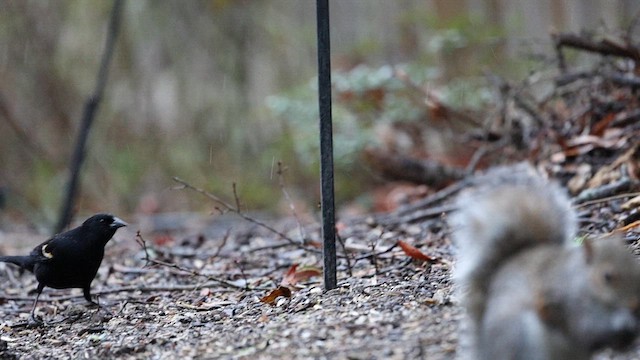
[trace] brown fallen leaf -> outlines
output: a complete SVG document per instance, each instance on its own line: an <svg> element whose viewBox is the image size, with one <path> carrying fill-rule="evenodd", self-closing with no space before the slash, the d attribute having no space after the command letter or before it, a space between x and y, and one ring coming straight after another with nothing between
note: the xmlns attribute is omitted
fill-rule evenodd
<svg viewBox="0 0 640 360"><path fill-rule="evenodd" d="M299 282L314 276L319 276L322 274L322 270L314 267L304 267L298 271L299 264L293 264L287 271L281 282L280 286L264 297L259 300L262 302L268 304L273 304L277 298L281 296L290 298L292 289L296 289L295 285Z"/></svg>
<svg viewBox="0 0 640 360"><path fill-rule="evenodd" d="M312 240L308 240L306 243L306 245L319 249L322 248L322 243L318 241Z"/></svg>
<svg viewBox="0 0 640 360"><path fill-rule="evenodd" d="M295 286L298 282L306 280L314 276L318 276L322 275L322 270L318 268L310 267L304 267L298 271L299 264L293 264L288 270L283 279L280 286Z"/></svg>
<svg viewBox="0 0 640 360"><path fill-rule="evenodd" d="M640 226L640 219L639 221L635 221L627 225L620 228L614 230L613 232L616 233L623 233L628 231L636 227Z"/></svg>
<svg viewBox="0 0 640 360"><path fill-rule="evenodd" d="M609 127L614 120L616 120L617 114L618 113L613 112L604 116L591 127L591 134L597 136L602 136L607 128Z"/></svg>
<svg viewBox="0 0 640 360"><path fill-rule="evenodd" d="M282 296L283 297L291 298L291 291L288 287L284 286L279 286L279 287L272 291L267 295L260 299L261 302L268 304L273 305L277 298Z"/></svg>
<svg viewBox="0 0 640 360"><path fill-rule="evenodd" d="M631 210L640 207L640 196L635 196L635 197L631 199L624 203L621 207L622 210Z"/></svg>
<svg viewBox="0 0 640 360"><path fill-rule="evenodd" d="M165 234L161 234L163 235L158 235L153 238L152 241L154 245L159 246L167 246L174 243L174 239L171 235Z"/></svg>
<svg viewBox="0 0 640 360"><path fill-rule="evenodd" d="M402 249L405 253L405 254L413 259L423 261L432 261L435 259L425 254L420 251L420 250L413 246L401 240L398 240L398 244Z"/></svg>

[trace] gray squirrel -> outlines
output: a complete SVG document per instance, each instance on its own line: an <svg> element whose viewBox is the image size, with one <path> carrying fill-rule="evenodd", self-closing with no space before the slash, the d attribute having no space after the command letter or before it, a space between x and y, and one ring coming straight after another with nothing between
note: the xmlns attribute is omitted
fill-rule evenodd
<svg viewBox="0 0 640 360"><path fill-rule="evenodd" d="M449 218L458 252L458 258L454 278L461 291L461 301L470 319L470 354L473 359L589 359L595 351L605 348L623 349L633 342L640 329L640 264L621 239L614 236L585 240L579 245L574 241L577 221L569 199L560 186L541 177L529 164L498 167L472 179L472 189L460 195L457 201L458 210Z"/></svg>

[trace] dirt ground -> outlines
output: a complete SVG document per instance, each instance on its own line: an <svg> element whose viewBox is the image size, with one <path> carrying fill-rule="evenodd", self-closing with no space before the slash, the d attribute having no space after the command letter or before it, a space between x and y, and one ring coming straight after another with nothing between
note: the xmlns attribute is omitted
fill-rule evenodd
<svg viewBox="0 0 640 360"><path fill-rule="evenodd" d="M177 216L173 219L144 219L119 232L108 246L101 270L92 287L94 295L98 295L103 309L87 306L79 290L44 290L37 312L48 324L32 329L26 325L36 283L31 273L21 274L10 265L0 264L0 278L5 285L0 294L0 354L5 358L341 358L359 359L380 358L400 359L411 358L441 359L454 357L456 345L456 328L461 312L452 302L449 275L453 258L446 238L434 235L432 225L414 225L392 231L383 231L365 224L351 225L342 234L351 261L339 260L339 287L327 292L323 291L321 277L315 276L296 283L291 298L280 297L271 305L259 300L276 288L292 264L318 268L322 260L316 248L302 249L284 242L264 229L241 222L224 225L197 217ZM3 233L0 242L5 253L26 252L45 237L26 233ZM437 260L432 263L412 261L397 246L386 252L399 239L415 245ZM148 248L146 254L135 240L138 229ZM279 226L288 234L298 234L297 226ZM318 234L311 231L309 237L317 240ZM146 260L147 256L156 261L152 265Z"/></svg>
<svg viewBox="0 0 640 360"><path fill-rule="evenodd" d="M272 304L261 303L261 298L277 287L293 264L314 268L320 267L321 256L313 246L302 248L289 244L265 229L227 216L216 218L180 214L127 220L133 224L118 233L107 247L106 257L92 288L104 308L88 307L78 290L45 290L36 313L48 323L36 328L27 327L27 320L36 284L32 274L22 274L9 265L0 265L0 278L4 286L0 294L0 357L10 359L62 358L183 359L201 358L278 359L456 359L458 328L463 313L457 305L450 278L454 258L443 216L417 224L406 224L386 230L368 220L353 222L342 228L340 234L349 257L339 259L339 287L327 292L323 291L321 277L300 278L290 298L280 297ZM0 241L6 254L24 252L45 238L29 233L1 233ZM435 259L430 262L419 262L408 257L396 244L399 239L413 245ZM301 232L292 221L281 221L273 227L294 239ZM615 359L630 359L640 354L637 346L633 354L619 355ZM312 244L319 236L313 228L306 233ZM148 250L143 250L137 230Z"/></svg>

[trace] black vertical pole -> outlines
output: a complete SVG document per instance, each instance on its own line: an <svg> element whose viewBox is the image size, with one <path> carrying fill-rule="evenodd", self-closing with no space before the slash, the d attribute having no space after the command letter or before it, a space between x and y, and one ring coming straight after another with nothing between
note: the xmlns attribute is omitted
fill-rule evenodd
<svg viewBox="0 0 640 360"><path fill-rule="evenodd" d="M323 244L323 270L325 290L335 289L337 285L336 266L336 248L334 186L333 152L332 135L331 92L330 34L329 23L329 5L328 0L317 0L317 27L318 75L320 130L321 181L321 203L323 224L322 228Z"/></svg>

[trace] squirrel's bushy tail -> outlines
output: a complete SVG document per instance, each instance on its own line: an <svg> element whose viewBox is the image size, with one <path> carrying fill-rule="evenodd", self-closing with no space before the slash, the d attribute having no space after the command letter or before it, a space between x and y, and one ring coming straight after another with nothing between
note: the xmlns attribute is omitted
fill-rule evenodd
<svg viewBox="0 0 640 360"><path fill-rule="evenodd" d="M576 220L568 197L560 186L543 178L530 165L522 163L515 166L494 168L485 174L474 178L471 189L457 199L457 210L450 219L454 242L457 246L458 260L455 276L463 292L462 298L473 321L477 323L482 318L489 282L502 264L511 257L524 250L543 244L565 244L573 238L576 226Z"/></svg>

